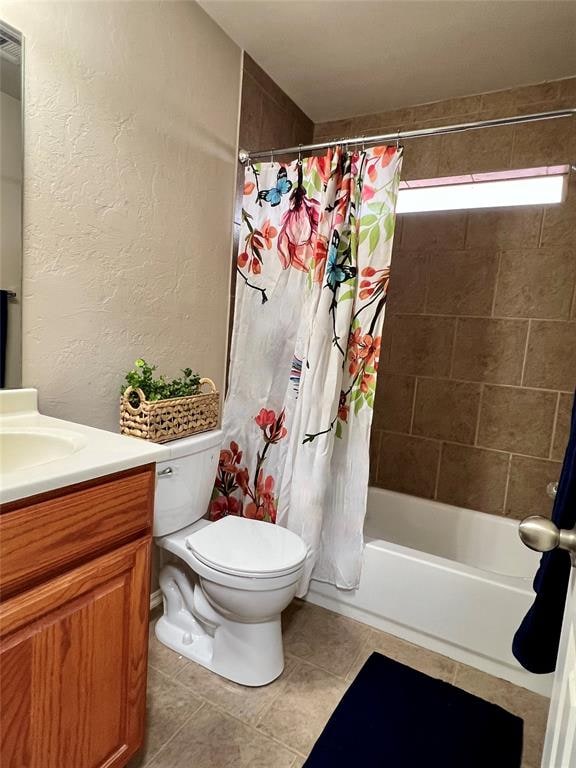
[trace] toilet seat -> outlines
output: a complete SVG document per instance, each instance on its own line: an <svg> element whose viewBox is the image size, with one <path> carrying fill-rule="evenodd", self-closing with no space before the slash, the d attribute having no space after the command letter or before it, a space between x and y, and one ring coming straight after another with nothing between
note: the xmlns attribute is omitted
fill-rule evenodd
<svg viewBox="0 0 576 768"><path fill-rule="evenodd" d="M186 537L186 548L193 554L195 558L208 567L223 574L253 579L278 577L290 574L300 569L307 553L304 543L297 535L282 527L261 521L233 516L227 516L206 526Z"/></svg>

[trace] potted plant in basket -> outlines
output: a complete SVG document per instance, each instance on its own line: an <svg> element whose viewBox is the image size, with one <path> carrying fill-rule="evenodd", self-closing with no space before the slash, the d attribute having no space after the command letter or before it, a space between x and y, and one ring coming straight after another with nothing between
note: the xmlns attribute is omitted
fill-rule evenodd
<svg viewBox="0 0 576 768"><path fill-rule="evenodd" d="M189 368L183 368L181 377L168 381L163 375L155 376L156 366L150 365L143 359L137 359L133 370L126 374L121 396L120 419L121 433L160 443L185 437L200 432L215 428L218 422L219 408L219 395L213 382L207 378L201 378ZM201 393L200 389L205 384L209 386L211 391L207 393Z"/></svg>

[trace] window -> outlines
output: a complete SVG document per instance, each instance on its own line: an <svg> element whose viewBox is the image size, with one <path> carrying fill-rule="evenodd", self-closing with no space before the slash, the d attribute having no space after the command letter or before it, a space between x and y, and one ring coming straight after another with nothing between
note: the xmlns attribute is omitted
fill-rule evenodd
<svg viewBox="0 0 576 768"><path fill-rule="evenodd" d="M461 176L401 182L396 209L397 213L502 207L561 203L565 199L569 165L557 166Z"/></svg>

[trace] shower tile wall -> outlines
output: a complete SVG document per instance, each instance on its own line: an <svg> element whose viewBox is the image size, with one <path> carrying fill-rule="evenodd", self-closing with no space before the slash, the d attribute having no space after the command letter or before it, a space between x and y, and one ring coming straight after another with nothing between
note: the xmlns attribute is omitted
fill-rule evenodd
<svg viewBox="0 0 576 768"><path fill-rule="evenodd" d="M571 179L567 201L563 205L465 212L408 214L398 217L371 445L371 482L378 486L501 515L548 514L552 505L545 486L558 478L568 430L572 393L576 384L576 178ZM576 128L574 118L409 141L406 145L402 178L410 179L576 162ZM576 77L566 80L420 106L391 113L364 116L315 126L315 140L544 111L576 104Z"/></svg>
<svg viewBox="0 0 576 768"><path fill-rule="evenodd" d="M313 137L314 124L305 114L257 64L246 52L244 56L239 133L239 147L247 149L264 149L310 143ZM244 173L243 166L238 166L235 206L233 259L235 264L238 248L241 219L242 194ZM231 274L230 292L231 296L229 337L228 344L230 344L233 318L236 273L234 268Z"/></svg>
<svg viewBox="0 0 576 768"><path fill-rule="evenodd" d="M239 133L239 147L247 149L263 149L309 143L313 140L314 124L271 78L267 75L249 55L244 53L243 76ZM243 168L239 166L235 215L235 224L240 225L243 173Z"/></svg>

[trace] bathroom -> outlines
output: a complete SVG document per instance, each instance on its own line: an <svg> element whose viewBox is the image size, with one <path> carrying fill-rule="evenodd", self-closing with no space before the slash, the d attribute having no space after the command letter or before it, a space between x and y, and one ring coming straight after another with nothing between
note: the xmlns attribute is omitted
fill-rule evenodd
<svg viewBox="0 0 576 768"><path fill-rule="evenodd" d="M3 388L0 399L0 764L33 768L281 766L418 765L509 768L576 767L576 594L567 551L553 550L563 576L543 573L536 600L532 584L541 556L521 543L518 523L529 516L551 517L564 530L576 525L572 409L576 376L576 10L574 2L322 1L85 2L2 0L0 62L2 153L2 351ZM241 492L226 496L226 450L241 449L261 465L261 443L243 446L236 423L246 406L253 435L265 439L265 470L281 470L298 407L310 396L295 347L301 340L301 251L276 245L294 191L305 188L305 200L331 191L324 170L345 167L354 179L369 159L365 188L380 202L378 178L392 182L391 231L374 243L388 285L336 258L331 271L344 286L367 279L365 300L386 298L375 370L366 372L363 409L332 397L332 380L320 381L326 428L339 415L327 442L364 459L349 492L367 499L347 520L336 569L309 557L313 532L284 503L278 474L275 488L254 482L268 523L232 507ZM142 357L171 378L188 366L205 378L210 426L195 436L162 442L119 436L119 403L124 377ZM313 436L291 459L305 489L313 481L298 459L311 449L324 499L345 493ZM230 617L220 607L224 588L243 600L246 575L251 573L250 617L230 622L230 644L216 664L211 645ZM563 594L552 601L557 628L531 636L537 651L512 645L531 605L547 613L546 590ZM173 482L194 500L205 487L212 519L169 518ZM570 533L533 520L522 534L535 548L570 547ZM289 404L267 401L284 370L301 388ZM458 201L468 191L495 190L494 184L513 190L507 203ZM262 599L274 589L283 593L273 621L258 622ZM275 247L292 268L278 267L278 292L265 272ZM332 302L330 278L317 297L342 321ZM197 550L177 533L192 521ZM224 555L229 561L215 583L207 577ZM345 433L358 415L362 423L352 445ZM263 232L255 264L251 225ZM339 357L328 326L326 350ZM534 656L530 672L515 655ZM452 716L439 714L451 695Z"/></svg>

